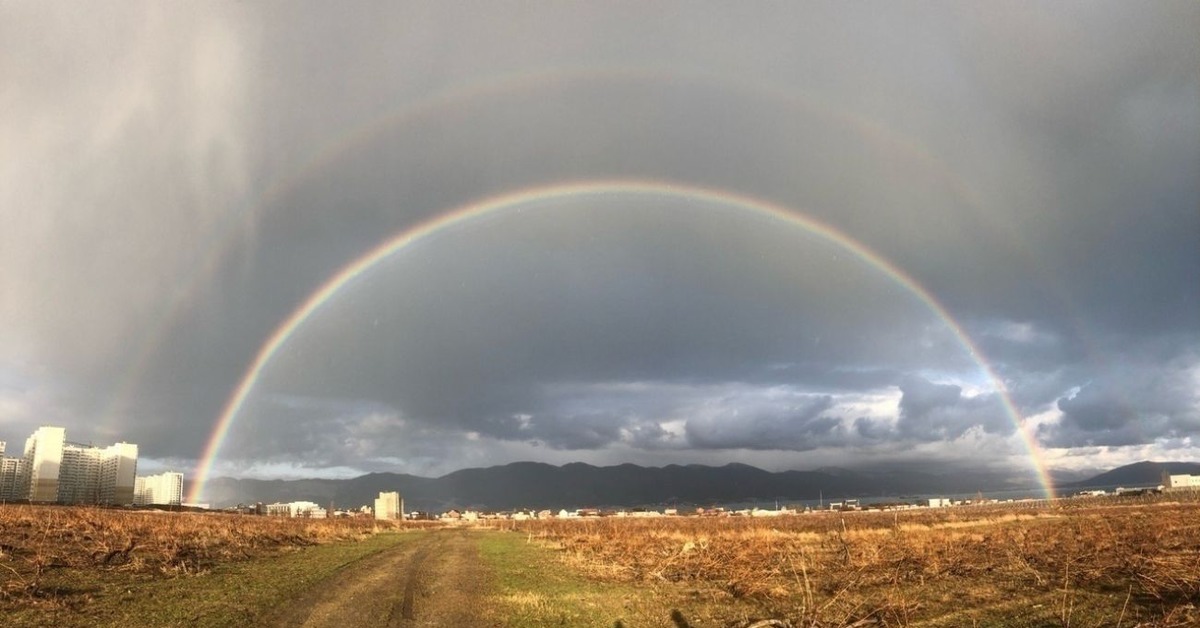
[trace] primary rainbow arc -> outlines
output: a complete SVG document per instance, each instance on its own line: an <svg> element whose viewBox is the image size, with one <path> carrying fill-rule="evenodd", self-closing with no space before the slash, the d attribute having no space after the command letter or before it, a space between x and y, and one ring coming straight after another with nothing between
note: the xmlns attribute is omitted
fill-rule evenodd
<svg viewBox="0 0 1200 628"><path fill-rule="evenodd" d="M1053 485L1044 467L1039 449L1004 383L960 324L936 298L910 275L863 244L833 227L808 216L772 202L722 190L667 182L639 180L603 180L569 183L529 188L480 200L428 219L386 240L335 273L282 321L262 345L222 409L202 454L187 502L199 502L224 440L259 378L274 356L303 323L350 282L381 262L412 244L451 226L496 212L517 208L530 203L584 197L600 197L620 195L640 195L698 201L724 205L781 221L839 245L914 295L943 321L992 384L1029 455L1031 464L1046 496L1054 497Z"/></svg>

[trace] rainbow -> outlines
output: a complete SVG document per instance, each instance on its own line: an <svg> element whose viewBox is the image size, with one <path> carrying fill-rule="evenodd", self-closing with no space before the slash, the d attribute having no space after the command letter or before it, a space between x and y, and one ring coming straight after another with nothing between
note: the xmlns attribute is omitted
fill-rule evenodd
<svg viewBox="0 0 1200 628"><path fill-rule="evenodd" d="M188 497L188 502L198 502L226 437L262 373L277 353L309 318L348 284L391 256L411 245L454 225L499 212L516 209L534 202L633 195L688 200L725 205L794 226L840 246L914 295L945 323L995 388L1028 453L1039 482L1047 497L1054 497L1053 485L1045 469L1039 448L1004 383L962 327L936 298L911 276L863 244L829 225L771 202L726 191L667 182L636 180L601 180L536 187L482 199L428 219L384 241L338 271L304 301L278 326L261 346L221 411L194 475L195 479Z"/></svg>
<svg viewBox="0 0 1200 628"><path fill-rule="evenodd" d="M101 425L108 427L126 410L147 365L195 296L201 283L214 275L238 240L238 229L253 228L265 210L282 202L299 184L394 129L436 119L442 115L512 93L522 93L551 85L608 83L697 85L722 90L793 110L798 114L819 116L850 131L875 150L897 161L914 164L983 220L993 224L1002 213L989 211L975 190L943 160L914 139L878 121L824 101L809 93L798 92L768 84L699 72L682 72L676 68L596 66L580 68L547 67L538 70L473 78L464 83L452 85L346 129L302 159L290 173L275 177L252 198L245 199L244 206L230 211L202 255L167 301L159 305L159 311L129 356L123 374L101 415ZM1024 240L1011 236L1003 241L1020 244ZM1030 259L1029 255L1018 255L1017 259Z"/></svg>

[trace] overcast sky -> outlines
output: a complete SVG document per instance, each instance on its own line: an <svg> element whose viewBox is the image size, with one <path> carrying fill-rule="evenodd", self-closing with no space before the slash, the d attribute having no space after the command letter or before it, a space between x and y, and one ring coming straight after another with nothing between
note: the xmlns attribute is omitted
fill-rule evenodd
<svg viewBox="0 0 1200 628"><path fill-rule="evenodd" d="M220 451L215 474L263 477L341 477L385 469L433 476L463 467L527 460L654 464L743 462L777 470L921 462L934 471L965 464L1003 470L1029 483L1030 454L1001 397L1005 388L1051 471L1102 468L1145 459L1200 459L1200 3L1185 2L992 3L307 3L2 3L0 17L0 433L12 456L37 425L64 425L70 441L139 443L143 469L194 469L224 405L272 331L327 280L375 246L422 222L488 197L543 186L604 180L656 181L763 200L832 227L918 282L952 318L842 243L728 202L636 192L548 199L461 221L395 253L350 283L300 326L265 367ZM953 325L979 349L973 356Z"/></svg>

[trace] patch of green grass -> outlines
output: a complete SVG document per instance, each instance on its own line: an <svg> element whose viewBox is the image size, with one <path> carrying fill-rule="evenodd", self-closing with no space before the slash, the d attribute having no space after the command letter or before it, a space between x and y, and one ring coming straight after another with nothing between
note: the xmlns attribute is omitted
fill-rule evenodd
<svg viewBox="0 0 1200 628"><path fill-rule="evenodd" d="M411 542L427 532L380 533L359 541L341 542L304 548L279 555L219 565L209 572L166 579L108 571L65 572L46 576L45 584L50 596L34 607L6 613L3 626L231 626L252 625L269 614L279 605L318 583L337 574L341 569L374 554ZM57 604L54 595L62 596L63 602Z"/></svg>
<svg viewBox="0 0 1200 628"><path fill-rule="evenodd" d="M536 542L530 542L526 536L518 533L496 531L480 535L480 553L494 577L493 609L503 625L525 627L548 626L585 626L606 627L631 626L722 625L732 621L761 615L760 610L744 601L668 582L653 585L620 583L589 578L574 571L561 560L561 553Z"/></svg>
<svg viewBox="0 0 1200 628"><path fill-rule="evenodd" d="M480 536L480 554L494 575L495 609L510 626L613 626L627 621L628 610L622 601L638 596L632 587L591 581L573 573L563 566L553 551L529 542L524 535L504 532L492 532Z"/></svg>

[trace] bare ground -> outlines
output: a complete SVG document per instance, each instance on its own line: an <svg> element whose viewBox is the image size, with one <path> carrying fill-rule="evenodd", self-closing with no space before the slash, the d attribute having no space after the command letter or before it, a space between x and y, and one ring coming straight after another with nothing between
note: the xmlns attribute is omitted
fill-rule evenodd
<svg viewBox="0 0 1200 628"><path fill-rule="evenodd" d="M318 627L339 627L349 625L369 625L406 627L427 626L486 626L499 625L489 614L487 604L489 576L479 556L475 533L465 529L430 531L414 542L355 563L294 599L282 604L267 625Z"/></svg>

